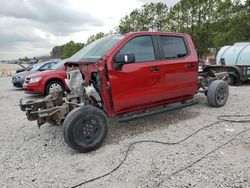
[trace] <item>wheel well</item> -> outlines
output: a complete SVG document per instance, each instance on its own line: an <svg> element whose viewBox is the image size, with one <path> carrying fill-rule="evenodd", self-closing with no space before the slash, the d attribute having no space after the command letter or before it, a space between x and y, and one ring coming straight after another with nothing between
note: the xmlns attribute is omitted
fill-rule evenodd
<svg viewBox="0 0 250 188"><path fill-rule="evenodd" d="M53 78L55 79L51 79L47 81L44 87L44 92L46 95L46 88L49 83L53 81L57 81L61 83L65 90L65 86L62 80L57 78Z"/></svg>
<svg viewBox="0 0 250 188"><path fill-rule="evenodd" d="M203 71L205 72L211 70L218 72L226 72L230 73L231 72L235 73L238 78L235 78L239 81L241 80L241 76L242 74L240 69L238 68L240 67L232 66L206 66Z"/></svg>

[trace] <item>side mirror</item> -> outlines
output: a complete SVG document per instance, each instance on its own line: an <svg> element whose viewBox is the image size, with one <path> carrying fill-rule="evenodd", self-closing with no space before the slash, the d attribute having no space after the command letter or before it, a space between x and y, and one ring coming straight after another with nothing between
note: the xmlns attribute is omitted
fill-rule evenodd
<svg viewBox="0 0 250 188"><path fill-rule="evenodd" d="M115 62L114 66L115 70L122 70L123 65L126 64L132 63L135 62L135 55L133 54L120 54L116 56L114 62L115 60Z"/></svg>

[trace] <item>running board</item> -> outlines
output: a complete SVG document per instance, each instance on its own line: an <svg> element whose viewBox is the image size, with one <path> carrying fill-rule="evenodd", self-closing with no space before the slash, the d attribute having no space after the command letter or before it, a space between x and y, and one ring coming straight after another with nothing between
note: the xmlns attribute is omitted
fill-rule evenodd
<svg viewBox="0 0 250 188"><path fill-rule="evenodd" d="M179 103L168 105L159 109L159 108L146 112L138 114L125 115L118 117L118 122L124 122L133 120L137 119L142 118L153 115L165 112L176 110L187 107L198 104L200 102L196 101L186 101L188 102L180 103Z"/></svg>

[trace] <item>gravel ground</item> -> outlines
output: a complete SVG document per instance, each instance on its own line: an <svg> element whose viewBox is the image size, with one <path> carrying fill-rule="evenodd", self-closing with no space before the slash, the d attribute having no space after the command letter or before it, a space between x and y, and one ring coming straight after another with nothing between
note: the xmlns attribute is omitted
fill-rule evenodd
<svg viewBox="0 0 250 188"><path fill-rule="evenodd" d="M62 134L62 128L45 124L40 129L36 126L36 122L31 122L26 119L25 114L19 109L18 104L20 98L39 98L39 96L25 95L22 90L11 87L10 78L0 78L0 138L1 142L0 149L0 187L69 187L107 172L116 166L123 158L128 145L134 141L149 139L163 141L178 141L192 133L196 130L217 120L217 116L224 114L249 114L250 108L250 84L237 87L231 87L229 100L223 108L212 108L207 106L205 96L200 94L195 97L201 102L197 105L180 110L161 114L127 123L119 123L115 120L110 120L109 134L102 147L95 151L85 154L79 154L68 147L64 141ZM179 145L171 146L149 143L144 143L134 146L124 164L113 174L84 186L89 188L96 187L144 187L158 187L157 183L161 182L160 187L250 187L250 132L245 133L227 145L186 170L167 178L172 172L189 164L230 139L239 132L250 127L250 123L228 123L222 122L204 130Z"/></svg>

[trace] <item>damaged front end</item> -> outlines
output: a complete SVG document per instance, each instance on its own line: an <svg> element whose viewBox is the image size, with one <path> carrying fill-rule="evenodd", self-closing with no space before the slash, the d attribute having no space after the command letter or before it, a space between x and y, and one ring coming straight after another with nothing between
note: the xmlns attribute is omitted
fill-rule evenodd
<svg viewBox="0 0 250 188"><path fill-rule="evenodd" d="M72 70L67 72L68 77L65 81L70 91L71 92L64 95L62 92L57 92L51 93L43 99L36 100L24 102L20 99L20 106L21 110L26 112L27 119L31 121L37 120L37 123L39 127L47 122L51 124L61 125L64 120L69 112L78 107L90 104L91 103L96 103L96 105L101 105L101 99L99 94L91 83L88 83L83 80L82 73L78 70Z"/></svg>

